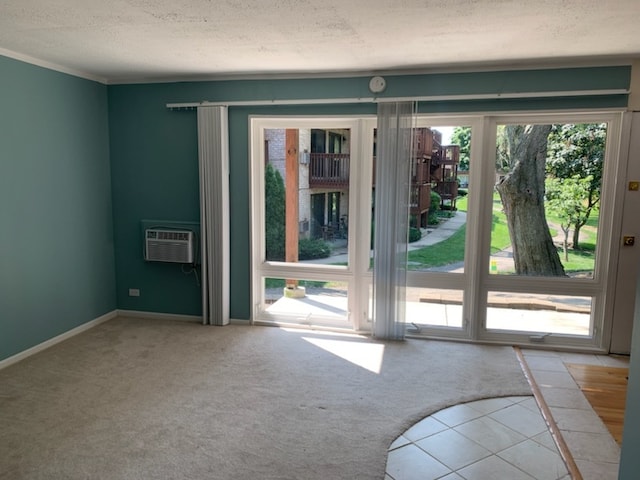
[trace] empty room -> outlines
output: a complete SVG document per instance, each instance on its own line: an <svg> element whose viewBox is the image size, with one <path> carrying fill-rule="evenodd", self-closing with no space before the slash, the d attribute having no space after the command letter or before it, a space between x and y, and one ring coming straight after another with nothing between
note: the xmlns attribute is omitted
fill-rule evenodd
<svg viewBox="0 0 640 480"><path fill-rule="evenodd" d="M138 1L12 0L0 6L0 479L502 479L635 479L640 473L640 372L639 253L640 160L640 5L636 1L500 2L496 0L327 2Z"/></svg>

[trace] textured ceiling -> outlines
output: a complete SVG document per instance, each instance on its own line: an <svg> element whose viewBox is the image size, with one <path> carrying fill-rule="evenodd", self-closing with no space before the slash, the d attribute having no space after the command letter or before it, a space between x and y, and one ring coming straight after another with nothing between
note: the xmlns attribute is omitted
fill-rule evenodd
<svg viewBox="0 0 640 480"><path fill-rule="evenodd" d="M586 62L640 57L640 0L197 0L2 0L0 7L0 54L28 60L109 83L197 79L258 74L284 74L288 75L398 71L433 68L526 63Z"/></svg>

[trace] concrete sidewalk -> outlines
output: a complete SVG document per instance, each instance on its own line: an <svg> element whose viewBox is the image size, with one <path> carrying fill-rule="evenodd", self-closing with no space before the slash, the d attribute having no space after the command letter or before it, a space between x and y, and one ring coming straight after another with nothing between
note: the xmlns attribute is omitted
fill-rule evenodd
<svg viewBox="0 0 640 480"><path fill-rule="evenodd" d="M437 227L429 227L426 229L422 229L423 235L421 239L408 245L409 250L415 250L427 246L433 245L442 241L448 238L461 228L466 222L466 212L460 211L456 211L451 218L443 219Z"/></svg>
<svg viewBox="0 0 640 480"><path fill-rule="evenodd" d="M573 298L550 295L536 295L494 292L489 300L489 306L492 310L492 316L494 320L505 317L505 325L517 310L519 316L530 315L534 312L546 311L549 331L555 331L565 323L573 325L570 332L583 336L588 329L588 320L585 324L584 316L588 316L591 309L591 299L579 297ZM423 230L423 238L408 245L410 251L434 245L447 239L466 224L466 212L457 211L453 217L444 220L436 227ZM413 293L418 296L409 303L422 309L440 304L445 305L460 305L462 301L457 292L449 294L442 291L427 291L419 288ZM490 256L491 274L514 272L513 250L509 247ZM347 240L339 240L333 254L328 258L303 262L307 263L324 264L347 263ZM426 271L433 272L463 273L464 269L464 261L437 267L431 267ZM579 316L574 319L566 319L566 314ZM410 263L409 267L420 268L420 265ZM534 326L540 320L535 318ZM568 333L562 329L561 333Z"/></svg>
<svg viewBox="0 0 640 480"><path fill-rule="evenodd" d="M466 212L462 211L456 211L453 217L447 218L443 218L438 226L422 229L423 236L420 240L408 244L408 251L411 251L434 245L447 239L465 225L467 216ZM348 259L347 250L347 240L338 240L332 243L333 250L331 256L327 258L312 260L307 260L299 263L312 264L332 264L347 263ZM490 258L492 273L507 272L513 272L514 268L513 257L511 246L506 249L493 254ZM436 272L462 272L464 267L464 261L437 267L431 267L427 271Z"/></svg>
<svg viewBox="0 0 640 480"><path fill-rule="evenodd" d="M437 227L430 227L422 230L423 235L421 239L408 245L409 251L436 244L448 238L461 228L466 222L466 212L458 211L451 218L443 219ZM333 250L331 256L323 259L308 260L299 263L323 264L346 263L348 259L347 250L347 244L346 240L337 240L333 245Z"/></svg>

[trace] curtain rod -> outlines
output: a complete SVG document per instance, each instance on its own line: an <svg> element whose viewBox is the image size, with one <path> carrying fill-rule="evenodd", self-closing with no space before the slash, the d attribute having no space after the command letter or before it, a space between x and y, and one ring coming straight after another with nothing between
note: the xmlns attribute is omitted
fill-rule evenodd
<svg viewBox="0 0 640 480"><path fill-rule="evenodd" d="M443 95L406 97L369 97L306 99L284 99L210 102L206 101L181 103L167 103L165 108L192 108L208 106L248 106L293 105L338 104L373 103L408 101L428 102L439 101L490 100L505 99L548 98L559 97L595 96L624 95L631 93L629 89L603 89L599 90L560 91L538 92L502 93L480 94Z"/></svg>

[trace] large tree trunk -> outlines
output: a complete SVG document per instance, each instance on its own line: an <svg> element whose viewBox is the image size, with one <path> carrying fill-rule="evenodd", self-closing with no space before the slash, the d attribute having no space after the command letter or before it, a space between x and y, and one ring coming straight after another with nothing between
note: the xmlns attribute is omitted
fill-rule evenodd
<svg viewBox="0 0 640 480"><path fill-rule="evenodd" d="M580 250L581 248L579 244L580 231L582 226L581 224L576 224L575 226L574 224L573 239L573 243L572 241L573 249L576 250Z"/></svg>
<svg viewBox="0 0 640 480"><path fill-rule="evenodd" d="M549 230L545 215L544 202L545 168L547 144L547 138L551 130L551 125L535 125L527 128L517 125L505 127L509 149L510 171L497 185L508 224L513 250L515 269L517 275L564 276L565 272Z"/></svg>

